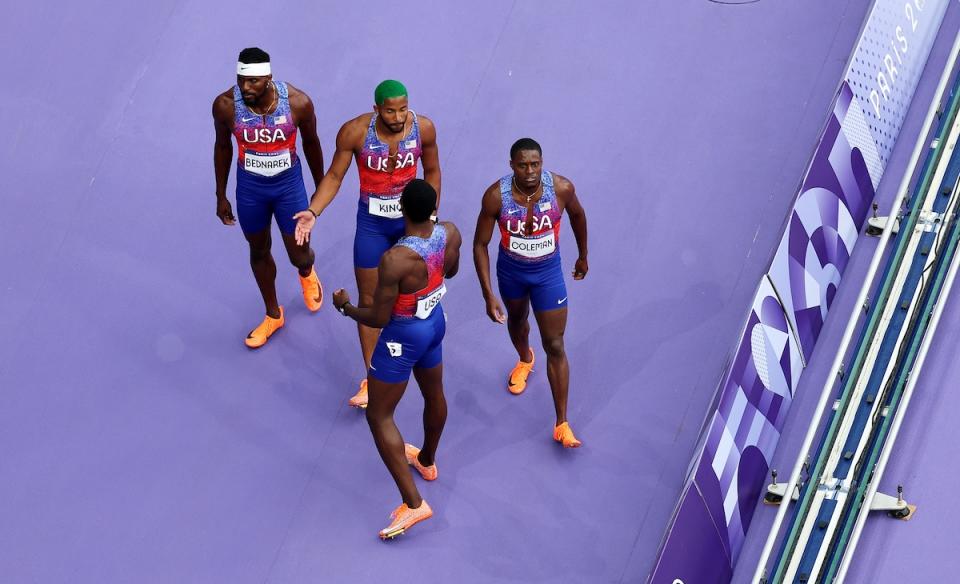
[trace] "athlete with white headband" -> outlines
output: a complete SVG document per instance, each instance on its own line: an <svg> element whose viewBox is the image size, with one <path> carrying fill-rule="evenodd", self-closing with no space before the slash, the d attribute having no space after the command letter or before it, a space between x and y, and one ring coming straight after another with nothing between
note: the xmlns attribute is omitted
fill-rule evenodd
<svg viewBox="0 0 960 584"><path fill-rule="evenodd" d="M533 139L521 138L510 148L510 166L513 172L493 183L484 193L474 237L474 260L488 315L494 322L507 324L509 336L520 358L508 377L507 390L515 396L524 391L535 360L535 354L529 343L529 310L532 305L547 358L547 375L554 401L556 419L552 438L567 448L576 448L582 444L574 434L567 419L569 367L564 345L564 335L567 318L568 297L563 275L558 241L562 214L567 211L579 252L573 271L574 280L582 280L588 272L586 214L578 199L573 183L561 176L542 169L542 147ZM496 269L500 295L506 307L506 314L491 287L488 247L495 225L500 227L500 243Z"/></svg>
<svg viewBox="0 0 960 584"><path fill-rule="evenodd" d="M323 156L317 132L314 106L308 96L288 83L273 80L269 55L259 48L247 48L240 53L237 65L237 84L218 96L212 105L216 134L214 162L216 179L217 215L224 225L234 225L235 219L226 191L233 152L231 133L238 143L236 200L239 223L249 245L251 266L265 305L266 317L244 340L248 347L257 348L265 344L272 334L284 325L284 309L279 305L275 288L276 268L271 252L271 217L275 217L290 261L298 270L305 304L312 313L320 309L323 299L323 289L314 269L314 254L307 242L296 243L294 214L307 208L308 204L301 166L296 148L296 137L299 129L304 153L315 184L319 184L323 176Z"/></svg>
<svg viewBox="0 0 960 584"><path fill-rule="evenodd" d="M418 161L423 167L423 179L436 190L439 202L441 180L435 126L430 119L409 109L407 88L397 80L385 80L375 88L373 112L360 115L342 125L336 139L336 149L330 167L311 198L310 208L297 214L297 242L306 243L317 218L334 199L353 158L357 160L359 174L360 192L353 252L355 275L358 288L360 306L371 306L377 285L380 257L404 235L404 223L399 202L404 187L417 176ZM358 321L358 331L365 368L369 369L380 330ZM352 407L365 408L368 402L367 380L365 374L358 391L348 402Z"/></svg>

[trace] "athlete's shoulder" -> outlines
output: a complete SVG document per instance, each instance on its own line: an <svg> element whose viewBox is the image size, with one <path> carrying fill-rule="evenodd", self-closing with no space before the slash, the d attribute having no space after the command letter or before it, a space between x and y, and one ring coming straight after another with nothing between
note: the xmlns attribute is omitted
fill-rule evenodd
<svg viewBox="0 0 960 584"><path fill-rule="evenodd" d="M433 142L436 138L436 128L434 123L431 119L424 115L416 114L420 133L422 139L428 142Z"/></svg>
<svg viewBox="0 0 960 584"><path fill-rule="evenodd" d="M295 105L312 105L312 101L308 94L288 82L285 82L287 90L288 99L292 106Z"/></svg>
<svg viewBox="0 0 960 584"><path fill-rule="evenodd" d="M502 201L500 185L500 181L498 180L488 187L484 192L481 205L481 215L488 215L492 217L498 216L502 207Z"/></svg>
<svg viewBox="0 0 960 584"><path fill-rule="evenodd" d="M289 83L285 83L287 90L287 97L290 108L300 126L304 121L308 124L315 119L315 115L314 104L307 94Z"/></svg>
<svg viewBox="0 0 960 584"><path fill-rule="evenodd" d="M450 221L439 221L439 225L441 225L445 230L448 237L455 236L459 236L460 232L456 225Z"/></svg>
<svg viewBox="0 0 960 584"><path fill-rule="evenodd" d="M389 276L395 278L401 277L409 268L412 261L420 257L417 253L405 246L401 245L395 245L387 250L381 257L380 266L381 275Z"/></svg>
<svg viewBox="0 0 960 584"><path fill-rule="evenodd" d="M213 113L215 117L220 118L227 116L232 117L235 105L233 90L233 88L231 88L217 95L214 100L212 106Z"/></svg>
<svg viewBox="0 0 960 584"><path fill-rule="evenodd" d="M487 188L484 192L484 197L495 196L499 199L500 194L501 190L501 179L498 179L490 185Z"/></svg>
<svg viewBox="0 0 960 584"><path fill-rule="evenodd" d="M365 134L371 122L373 114L372 112L368 112L351 119L344 123L341 127L341 132L360 133Z"/></svg>
<svg viewBox="0 0 960 584"><path fill-rule="evenodd" d="M504 179L500 178L495 181L485 190L484 195L485 198L491 198L500 201L503 188L502 181Z"/></svg>
<svg viewBox="0 0 960 584"><path fill-rule="evenodd" d="M426 129L435 130L435 125L431 118L423 114L417 113L416 116L421 129Z"/></svg>
<svg viewBox="0 0 960 584"><path fill-rule="evenodd" d="M551 172L550 175L552 176L554 189L557 194L566 195L575 192L574 184L567 178L556 173Z"/></svg>
<svg viewBox="0 0 960 584"><path fill-rule="evenodd" d="M345 122L341 127L337 135L338 149L341 143L346 144L345 148L352 148L357 149L362 147L372 115L372 113L366 113L360 115Z"/></svg>

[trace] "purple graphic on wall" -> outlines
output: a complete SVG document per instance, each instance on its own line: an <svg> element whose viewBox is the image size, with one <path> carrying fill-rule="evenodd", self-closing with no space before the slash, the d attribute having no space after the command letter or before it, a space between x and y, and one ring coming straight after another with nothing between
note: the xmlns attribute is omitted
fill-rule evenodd
<svg viewBox="0 0 960 584"><path fill-rule="evenodd" d="M818 337L875 193L873 184L880 179L871 177L862 151L874 147L869 134L843 130L863 118L863 113L848 84L843 83L833 111L802 185L800 194L791 213L786 232L777 251L768 274L784 303L792 327L799 339L805 358L809 358Z"/></svg>
<svg viewBox="0 0 960 584"><path fill-rule="evenodd" d="M667 536L671 544L662 550L658 560L653 581L674 584L678 581L686 583L720 584L731 580L733 563L725 552L724 539L719 527L714 521L706 504L694 482L688 482L675 515L671 531Z"/></svg>
<svg viewBox="0 0 960 584"><path fill-rule="evenodd" d="M730 573L741 548L766 476L768 465L776 445L803 365L795 338L792 334L784 311L769 281L765 276L754 298L753 307L740 339L732 364L723 381L718 407L707 427L706 439L695 465L691 483L684 495L652 577L652 582L727 582L731 576L716 580L718 574ZM699 542L697 566L692 566L683 550L691 548L691 537ZM712 529L709 539L702 531L705 515ZM703 565L711 566L709 579L698 573ZM727 563L725 570L717 570L720 560Z"/></svg>
<svg viewBox="0 0 960 584"><path fill-rule="evenodd" d="M732 569L740 552L758 500L765 484L769 465L780 436L797 381L816 342L866 216L879 178L871 177L862 152L874 146L869 133L857 131L864 116L847 83L842 84L834 108L809 167L772 265L755 295L752 311L738 343L733 362L721 385L718 405L707 427L707 433L694 467L692 492L696 492L718 533L714 556L728 558ZM673 584L677 568L664 562L675 554L674 546L687 547L689 538L678 511L651 581Z"/></svg>
<svg viewBox="0 0 960 584"><path fill-rule="evenodd" d="M729 583L757 504L800 375L815 346L849 260L946 9L946 1L878 0L874 5L801 186L771 266L760 282L750 315L738 340L732 364L719 388L718 404L708 423L681 498L664 539L650 582L654 584ZM875 49L889 45L893 54Z"/></svg>

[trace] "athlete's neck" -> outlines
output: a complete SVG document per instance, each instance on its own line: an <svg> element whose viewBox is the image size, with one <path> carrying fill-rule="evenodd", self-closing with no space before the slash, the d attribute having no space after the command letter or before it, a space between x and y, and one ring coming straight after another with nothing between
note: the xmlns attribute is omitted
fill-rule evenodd
<svg viewBox="0 0 960 584"><path fill-rule="evenodd" d="M422 239L429 239L433 233L434 224L431 219L421 223L416 223L412 222L408 219L405 219L405 235L409 236L418 237Z"/></svg>
<svg viewBox="0 0 960 584"><path fill-rule="evenodd" d="M538 179L536 184L531 191L527 192L526 190L521 188L517 181L515 175L512 182L513 189L519 194L527 199L528 201L533 199L538 193L541 188L542 184L542 180Z"/></svg>
<svg viewBox="0 0 960 584"><path fill-rule="evenodd" d="M264 115L269 114L278 100L278 96L275 84L271 81L266 89L261 96L259 96L253 104L247 104L247 108L251 110L251 112L257 115Z"/></svg>

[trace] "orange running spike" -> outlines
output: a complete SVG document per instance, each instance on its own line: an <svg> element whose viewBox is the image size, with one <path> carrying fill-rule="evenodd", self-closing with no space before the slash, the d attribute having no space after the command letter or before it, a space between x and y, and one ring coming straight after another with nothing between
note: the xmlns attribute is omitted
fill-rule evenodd
<svg viewBox="0 0 960 584"><path fill-rule="evenodd" d="M278 330L284 326L284 310L282 306L280 308L280 317L275 319L269 316L265 317L261 324L251 331L245 339L245 344L251 348L258 348L264 345L271 336Z"/></svg>
<svg viewBox="0 0 960 584"><path fill-rule="evenodd" d="M408 463L417 470L424 480L431 481L436 480L438 475L437 465L435 463L430 466L423 466L417 458L421 450L410 444L405 443L405 455Z"/></svg>
<svg viewBox="0 0 960 584"><path fill-rule="evenodd" d="M424 499L417 509L410 509L406 504L402 504L391 513L391 517L392 521L389 526L381 530L378 534L382 540L392 539L404 533L414 525L420 522L430 518L433 514L432 510Z"/></svg>
<svg viewBox="0 0 960 584"><path fill-rule="evenodd" d="M315 312L319 310L323 303L323 288L315 271L312 267L311 272L306 278L300 276L299 279L303 294L303 298L306 306L311 312Z"/></svg>
<svg viewBox="0 0 960 584"><path fill-rule="evenodd" d="M576 448L581 446L582 442L578 440L567 422L565 422L555 427L553 435L555 441L560 442L566 448Z"/></svg>
<svg viewBox="0 0 960 584"><path fill-rule="evenodd" d="M518 361L510 374L508 382L508 391L515 395L519 395L525 390L528 376L532 372L535 359L535 354L531 347L530 351L531 359L529 363Z"/></svg>
<svg viewBox="0 0 960 584"><path fill-rule="evenodd" d="M366 409L368 404L368 395L367 388L368 384L367 379L363 379L360 384L358 392L354 396L349 399L348 404L352 407L362 409Z"/></svg>

